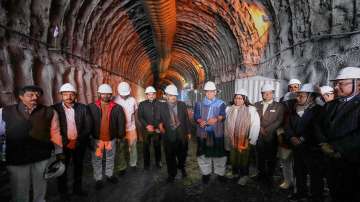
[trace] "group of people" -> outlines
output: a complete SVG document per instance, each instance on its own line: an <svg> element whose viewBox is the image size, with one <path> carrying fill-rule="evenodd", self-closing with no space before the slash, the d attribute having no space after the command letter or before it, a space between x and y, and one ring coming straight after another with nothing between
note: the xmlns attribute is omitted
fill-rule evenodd
<svg viewBox="0 0 360 202"><path fill-rule="evenodd" d="M150 86L145 89L146 99L138 105L135 98L131 96L131 89L128 83L122 81L118 86L118 95L114 97L111 85L103 84L98 87L98 99L92 104L86 105L76 102L77 90L69 83L62 85L59 91L63 101L52 106L40 105L39 100L44 91L36 86L25 86L18 93L19 100L18 104L6 106L0 111L0 134L5 135L6 145L6 163L10 176L13 201L30 201L30 187L32 187L32 201L44 201L47 183L43 175L53 155L65 165L65 171L58 179L58 189L63 200L70 199L67 180L69 162L73 160L73 194L84 196L88 195L82 185L82 174L85 151L90 148L96 191L104 188L104 177L108 182L116 184L118 180L117 176L125 174L127 167L137 169L137 135L136 120L140 122L143 140L144 170L150 169L150 145L154 146L155 166L161 169L161 144L164 150L169 183L173 182L179 169L183 178L187 176L185 165L190 137L194 134L197 144L197 159L204 185L210 182L212 172L216 175L219 181L224 182L228 179L227 164L231 165L230 177L238 179L238 184L245 186L250 179L249 165L256 165L257 175L253 177L264 185L264 189L270 194L274 186L273 177L278 160L280 160L284 181L279 186L284 189L294 188L294 193L289 196L289 200L300 200L308 198L312 201L324 201L324 179L326 179L333 202L352 202L359 201L358 188L360 176L360 67L347 67L341 70L333 81L334 87L326 86L318 88L309 83L303 84L297 79L290 79L288 86L288 92L278 103L274 98L274 85L264 84L261 89L262 101L252 104L245 89L237 89L230 105L216 97L217 89L214 82L209 81L204 84L205 98L195 104L193 118L197 131L192 133L192 126L186 104L178 99L178 90L174 84L165 87L165 100L156 99L156 89ZM310 194L308 196L307 175L310 176Z"/></svg>

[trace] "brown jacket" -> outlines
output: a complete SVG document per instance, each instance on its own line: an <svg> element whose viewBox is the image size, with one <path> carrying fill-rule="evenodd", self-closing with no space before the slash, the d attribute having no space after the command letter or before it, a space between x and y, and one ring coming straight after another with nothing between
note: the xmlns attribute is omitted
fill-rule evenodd
<svg viewBox="0 0 360 202"><path fill-rule="evenodd" d="M283 121L284 112L285 110L283 105L279 103L274 101L269 105L264 114L263 113L263 106L264 106L262 101L255 103L255 108L256 106L259 115L261 124L260 125L263 130L265 130L265 135L260 133L259 137L260 139L264 139L266 141L272 141L277 138L277 134L276 131L281 125Z"/></svg>

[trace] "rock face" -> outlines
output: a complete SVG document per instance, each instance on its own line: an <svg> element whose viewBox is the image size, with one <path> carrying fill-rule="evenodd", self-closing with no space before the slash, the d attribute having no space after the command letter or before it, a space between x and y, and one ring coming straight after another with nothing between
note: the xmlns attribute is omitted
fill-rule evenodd
<svg viewBox="0 0 360 202"><path fill-rule="evenodd" d="M79 100L86 103L95 100L97 86L104 82L112 84L114 89L119 81L125 80L131 83L135 96L141 96L142 88L154 83L162 86L173 82L181 88L187 85L198 89L208 79L214 80L220 85L242 77L257 74L286 81L295 76L306 82L315 82L323 85L343 66L359 66L360 22L360 2L355 0L217 0L176 0L176 29L174 37L174 22L154 22L145 6L157 1L145 0L90 0L82 1L58 0L54 1L42 0L1 0L0 5L0 105L16 102L13 92L19 87L26 84L37 84L45 89L44 101L46 105L58 101L57 90L63 82L72 82L79 90ZM161 30L166 30L173 37L166 45L167 38L162 39ZM162 58L166 58L165 62L168 67L160 78L159 73L163 65ZM165 27L156 32L159 23ZM156 48L161 44L162 49Z"/></svg>
<svg viewBox="0 0 360 202"><path fill-rule="evenodd" d="M311 82L321 84L327 84L329 79L334 77L339 68L347 66L360 66L359 56L360 52L359 48L360 42L360 2L355 0L318 0L312 1L302 0L298 1L294 0L266 0L262 2L267 8L272 17L272 25L270 31L270 40L266 51L258 67L258 73L263 75L285 80L295 77L299 78L304 82Z"/></svg>

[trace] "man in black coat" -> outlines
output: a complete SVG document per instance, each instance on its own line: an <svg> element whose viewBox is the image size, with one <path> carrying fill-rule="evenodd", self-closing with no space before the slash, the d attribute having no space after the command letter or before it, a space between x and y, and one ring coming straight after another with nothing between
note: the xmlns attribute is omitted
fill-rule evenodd
<svg viewBox="0 0 360 202"><path fill-rule="evenodd" d="M68 164L72 158L74 171L73 192L75 195L84 196L88 195L82 188L82 181L83 161L91 130L92 124L90 113L86 105L76 102L76 89L69 83L62 85L59 91L62 98L62 102L58 103L53 106L59 115L60 129L64 146L63 151L65 155L65 161L66 169L62 176L58 177L58 189L61 195L62 200L69 200L69 197L67 185L68 182L67 177Z"/></svg>
<svg viewBox="0 0 360 202"><path fill-rule="evenodd" d="M343 201L350 202L360 201L359 189L360 183L360 117L360 68L356 67L346 67L339 72L334 82L335 91L337 98L333 101L326 104L324 109L323 118L320 123L321 129L318 136L321 143L321 148L323 152L327 157L328 180L332 201L337 202Z"/></svg>
<svg viewBox="0 0 360 202"><path fill-rule="evenodd" d="M319 202L323 201L323 185L324 187L323 178L323 156L320 150L319 142L317 139L315 131L316 124L318 119L321 107L314 102L317 95L314 85L308 83L303 85L297 93L297 100L295 105L290 109L289 114L285 122L285 134L293 149L294 159L294 171L296 182L297 193L291 195L289 200L300 200L308 197L307 180L307 174L310 174L310 184L311 196L310 200L313 202Z"/></svg>
<svg viewBox="0 0 360 202"><path fill-rule="evenodd" d="M191 128L186 105L182 102L177 100L177 96L178 94L176 86L172 85L168 85L165 90L167 101L158 105L159 107L156 111L156 122L160 129L164 134L162 138L164 142L164 146L168 173L168 182L173 182L177 173L177 169L180 169L182 173L182 177L186 177L187 175L185 168L185 162L187 149L186 148L187 143L190 137L191 132Z"/></svg>
<svg viewBox="0 0 360 202"><path fill-rule="evenodd" d="M148 100L143 101L139 104L138 113L138 118L143 128L144 134L144 145L143 149L144 159L144 169L149 169L150 163L150 146L152 142L154 147L156 168L160 168L161 167L160 163L161 159L161 138L159 129L155 126L155 114L156 106L160 103L156 99L156 91L154 87L150 86L145 89L145 93Z"/></svg>

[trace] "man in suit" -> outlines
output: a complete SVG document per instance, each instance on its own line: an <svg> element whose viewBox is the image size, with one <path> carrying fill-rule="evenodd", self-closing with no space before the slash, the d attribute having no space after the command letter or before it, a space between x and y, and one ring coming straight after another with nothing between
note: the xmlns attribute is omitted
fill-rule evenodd
<svg viewBox="0 0 360 202"><path fill-rule="evenodd" d="M344 201L351 202L360 201L359 191L358 190L360 179L360 121L360 68L356 67L347 67L340 70L337 76L334 80L334 87L337 98L325 105L325 110L323 118L319 124L323 127L318 131L322 134L317 137L322 137L320 140L321 149L326 156L326 167L328 170L328 177L327 181L329 185L332 201L337 202Z"/></svg>
<svg viewBox="0 0 360 202"><path fill-rule="evenodd" d="M259 174L259 179L264 181L268 185L272 185L272 179L274 172L276 164L276 159L278 143L277 140L277 135L276 130L281 126L283 119L284 111L284 107L279 103L274 101L273 96L274 88L272 84L264 84L262 87L261 92L263 100L259 102L255 103L261 122L260 132L256 147L257 153L258 166Z"/></svg>
<svg viewBox="0 0 360 202"><path fill-rule="evenodd" d="M90 136L92 123L90 113L86 105L76 102L76 98L77 92L73 85L67 83L62 85L59 91L62 98L62 102L58 103L53 106L59 115L60 129L64 146L63 149L65 156L66 171L58 179L58 188L63 201L68 201L70 197L68 194L67 186L68 182L67 177L67 172L70 161L72 158L74 171L73 194L81 196L86 196L87 194L82 188L82 179L83 161L85 152Z"/></svg>
<svg viewBox="0 0 360 202"><path fill-rule="evenodd" d="M166 96L166 102L159 103L159 107L155 112L156 122L160 129L163 134L164 148L165 152L168 175L167 182L173 182L177 173L177 169L180 169L182 173L182 177L186 177L187 175L185 168L186 150L187 141L189 140L191 132L190 123L185 103L177 100L178 91L175 85L168 85L165 90Z"/></svg>

